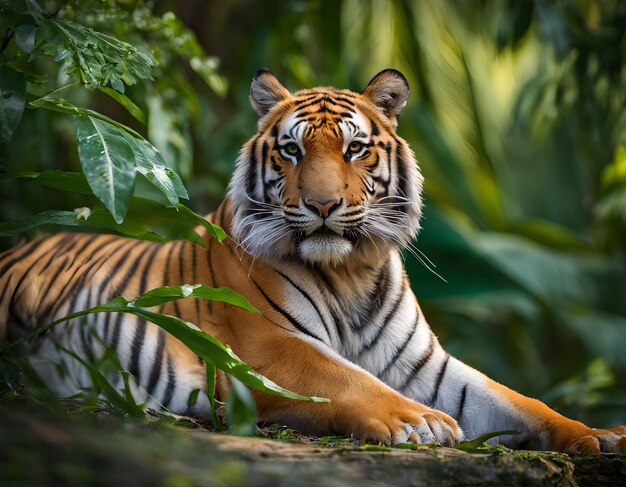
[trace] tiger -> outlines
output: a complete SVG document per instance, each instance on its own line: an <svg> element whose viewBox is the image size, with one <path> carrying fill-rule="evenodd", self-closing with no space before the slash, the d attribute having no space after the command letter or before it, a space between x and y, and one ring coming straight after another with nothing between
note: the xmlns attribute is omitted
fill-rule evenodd
<svg viewBox="0 0 626 487"><path fill-rule="evenodd" d="M597 430L565 417L543 403L505 387L447 353L430 328L409 283L401 255L419 232L422 209L423 177L409 144L396 133L398 118L410 94L406 77L395 69L386 69L375 76L361 93L325 86L290 93L269 70L258 70L251 82L250 101L258 116L257 132L241 149L225 199L207 219L221 226L230 237L220 244L201 226L197 230L207 249L187 240L160 243L128 239L117 235L61 233L31 240L0 255L0 337L4 342L30 333L38 326L121 295L133 297L159 286L192 283L231 288L245 296L261 313L257 315L225 303L188 299L169 302L156 308L161 313L180 317L220 340L258 372L287 389L303 395L329 398L327 403L300 401L252 390L259 424L280 423L307 435L338 435L386 445L407 443L449 445L497 431L510 432L491 440L511 448L559 451L572 454L608 452L626 453L626 426ZM32 342L27 353L35 369L59 397L72 396L90 380L86 369L57 346L81 355L99 356L104 346L114 349L122 366L130 372L139 401L180 414L206 415L211 405L203 393L191 407L188 398L195 389L206 390L206 365L184 345L158 327L130 314L97 314L58 326ZM218 369L215 379L215 398L223 403L232 384L228 376ZM66 373L62 378L52 363L64 363Z"/></svg>

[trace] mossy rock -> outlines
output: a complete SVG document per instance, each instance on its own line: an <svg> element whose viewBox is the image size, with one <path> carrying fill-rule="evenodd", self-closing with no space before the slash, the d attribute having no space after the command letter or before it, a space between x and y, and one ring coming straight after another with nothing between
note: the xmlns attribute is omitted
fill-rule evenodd
<svg viewBox="0 0 626 487"><path fill-rule="evenodd" d="M64 416L29 412L12 407L0 407L0 486L73 485L89 486L152 485L182 487L198 485L217 486L261 486L322 485L331 487L381 485L406 486L465 486L480 485L533 486L626 485L626 457L613 455L571 458L565 455L531 452L512 452L494 449L471 453L451 448L422 447L411 449L357 446L353 441L331 447L332 441L314 441L295 436L277 435L287 439L245 438L156 423L139 422L108 413L86 414L68 413Z"/></svg>

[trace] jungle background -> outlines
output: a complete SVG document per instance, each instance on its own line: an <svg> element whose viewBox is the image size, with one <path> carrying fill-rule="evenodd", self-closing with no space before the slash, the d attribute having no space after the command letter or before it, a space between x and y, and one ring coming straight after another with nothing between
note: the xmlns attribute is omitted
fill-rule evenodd
<svg viewBox="0 0 626 487"><path fill-rule="evenodd" d="M389 66L401 70L409 80L412 95L399 120L399 132L412 146L426 179L423 229L415 244L426 265L407 252L406 263L417 296L433 329L450 353L514 389L543 400L565 414L598 427L626 422L626 3L619 0L524 1L314 0L261 1L235 0L138 2L134 0L3 2L2 64L14 62L22 49L20 67L27 74L26 107L9 141L0 145L3 166L11 171L81 170L74 125L70 115L27 103L62 87L61 97L128 125L156 146L169 166L179 174L190 195L187 205L202 215L214 209L223 196L240 147L256 130L256 117L248 101L250 79L257 68L268 67L292 90L324 84L361 91L375 74ZM127 102L119 103L86 82L74 82L61 53L28 54L29 27L21 28L15 39L26 45L11 53L11 22L30 26L24 16L34 7L123 40L154 58L151 77L125 79L125 94L143 116L130 116ZM50 210L68 210L96 205L95 197L63 192L25 178L0 180L0 221L9 222ZM150 209L139 199L132 201L127 219L142 219ZM137 180L134 195L159 200L155 190ZM49 225L28 229L26 236L60 229ZM20 235L0 239L0 250L19 242Z"/></svg>

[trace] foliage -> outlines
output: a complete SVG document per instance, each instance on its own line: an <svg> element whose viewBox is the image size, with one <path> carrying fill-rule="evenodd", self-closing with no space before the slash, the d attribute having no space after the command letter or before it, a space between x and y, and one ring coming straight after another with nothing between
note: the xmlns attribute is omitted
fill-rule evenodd
<svg viewBox="0 0 626 487"><path fill-rule="evenodd" d="M235 433L251 435L256 431L256 411L252 397L243 384L263 392L293 399L320 402L328 402L323 398L302 396L286 390L253 370L236 356L229 347L222 344L216 339L201 330L196 326L177 317L162 314L149 309L167 302L183 298L199 298L222 302L241 307L252 312L260 313L244 297L227 288L212 288L199 284L194 285L168 286L153 289L130 301L121 296L114 298L108 302L67 315L39 328L33 333L0 348L0 355L17 346L42 334L64 322L96 313L128 313L144 319L157 325L182 342L207 364L207 374L213 376L209 381L214 384L215 368L222 370L231 375L234 385L226 406L227 417ZM69 350L63 350L88 368L94 383L104 389L107 397L131 415L143 415L142 411L134 401L129 391L127 372L123 372L125 388L125 399L121 397L108 382L98 367L90 367L86 360ZM215 410L214 387L208 387L207 392L212 409L213 422L217 429L221 426Z"/></svg>
<svg viewBox="0 0 626 487"><path fill-rule="evenodd" d="M256 119L247 99L251 74L266 66L292 89L327 84L359 90L381 69L395 66L408 77L413 95L400 117L399 131L413 146L426 179L426 205L422 232L415 245L435 263L444 283L407 254L406 261L416 294L435 331L451 353L511 387L542 398L571 416L600 426L626 422L626 339L626 233L624 151L626 145L625 76L626 4L618 0L565 2L478 1L360 0L185 2L160 1L155 7L133 0L90 5L77 1L64 6L59 16L121 39L153 59L151 84L135 75L136 84L124 84L124 95L136 108L110 98L105 92L73 85L53 95L122 123L155 145L170 168L181 175L194 209L208 211L221 199L240 146L255 131ZM14 93L0 111L0 137L12 132L12 143L5 146L7 166L14 172L45 174L50 170L81 171L73 126L66 114L33 108L29 103L67 85L71 80L46 56L26 56L32 39L30 21L19 27L2 53L14 70L0 74L0 91ZM31 216L62 204L66 210L95 206L79 195L61 194L39 179L24 176L0 187L2 220ZM137 177L133 194L166 202L166 197ZM136 214L147 215L134 197L125 224ZM30 95L21 95L25 77ZM172 235L159 228L157 233L167 239ZM19 122L21 97L26 108ZM32 133L42 134L33 145Z"/></svg>
<svg viewBox="0 0 626 487"><path fill-rule="evenodd" d="M6 1L0 4L3 60L0 65L3 76L0 85L0 142L10 143L25 108L49 110L73 115L81 173L60 170L39 172L2 169L2 180L29 179L53 188L95 197L99 202L97 207L82 206L71 211L45 210L39 213L0 223L0 236L19 234L45 224L106 229L135 238L166 241L168 236L188 239L205 246L192 227L197 224L203 225L213 237L221 241L226 237L224 231L180 203L180 199L189 199L188 194L178 174L168 166L158 149L137 131L91 108L84 108L56 95L73 87L82 90L97 89L118 103L140 122L146 121L142 110L125 95L126 89L142 80L152 81L153 57L132 45L66 17L77 17L69 5L48 12L33 0L21 4ZM228 289L212 289L202 285L156 288L130 302L120 296L106 303L72 313L38 329L35 333L1 348L0 354L66 321L99 312L123 312L133 314L158 325L183 342L207 363L207 390L215 426L219 427L214 396L215 372L218 367L240 381L227 405L228 419L234 421L235 433L253 434L256 414L251 394L244 386L294 399L323 400L303 397L281 388L256 372L236 357L230 349L196 327L177 318L146 309L180 298L202 298L226 302L257 312L245 299ZM202 58L202 51L188 31L169 14L161 22L144 9L141 22L153 20L148 28L173 26L178 37L169 39L171 51L180 54L190 49L195 53L192 58L183 57L217 91L224 90L209 58ZM161 220L173 209L188 227L181 231L178 225L170 225L163 236L148 225L135 222L137 215L126 216L132 201L141 202L141 198L134 198L136 174L140 174L163 196L147 193L147 197L158 203L151 206L152 217ZM88 369L96 391L102 393L112 404L135 416L143 416L143 407L135 403L129 384L129 373L122 371L124 395L115 390L98 367L59 344L60 349ZM37 72L30 62L44 59L51 55L59 66L57 74L70 82L60 87L48 87L46 76ZM184 40L184 50L171 49L179 38ZM27 363L20 366L27 371Z"/></svg>

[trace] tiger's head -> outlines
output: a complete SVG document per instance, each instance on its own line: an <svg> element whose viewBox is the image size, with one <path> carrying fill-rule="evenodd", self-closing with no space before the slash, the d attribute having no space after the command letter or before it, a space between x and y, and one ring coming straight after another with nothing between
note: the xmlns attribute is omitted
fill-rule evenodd
<svg viewBox="0 0 626 487"><path fill-rule="evenodd" d="M228 193L233 205L232 236L250 255L263 258L297 259L309 263L325 265L338 265L359 257L364 258L383 253L390 246L407 247L418 231L421 209L422 177L409 145L396 134L397 118L409 95L408 81L399 71L388 69L375 76L362 93L325 87L299 91L292 95L268 70L257 71L251 85L251 102L259 117L258 132L242 149Z"/></svg>

